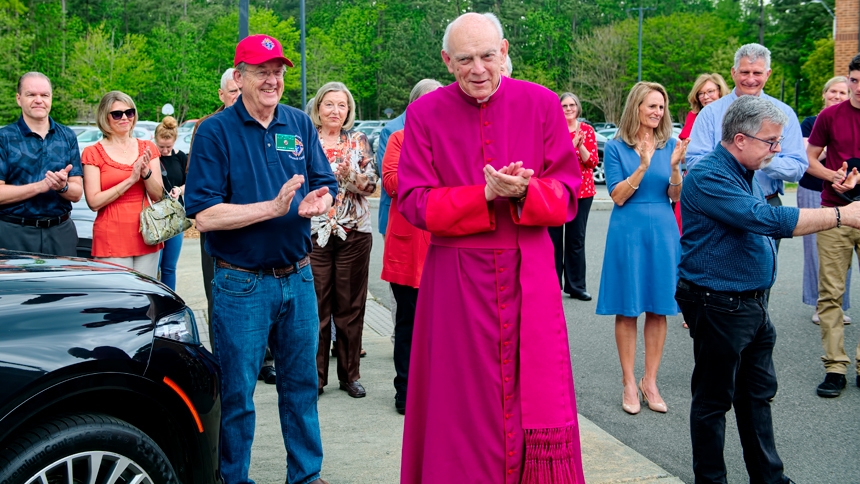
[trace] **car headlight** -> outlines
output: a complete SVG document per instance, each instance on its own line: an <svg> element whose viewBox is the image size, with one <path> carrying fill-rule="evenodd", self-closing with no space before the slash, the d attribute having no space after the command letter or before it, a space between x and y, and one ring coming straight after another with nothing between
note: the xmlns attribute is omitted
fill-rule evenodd
<svg viewBox="0 0 860 484"><path fill-rule="evenodd" d="M199 336L196 325L196 321L191 310L186 307L183 311L163 317L156 323L155 336L176 341L187 344L196 345L200 344Z"/></svg>

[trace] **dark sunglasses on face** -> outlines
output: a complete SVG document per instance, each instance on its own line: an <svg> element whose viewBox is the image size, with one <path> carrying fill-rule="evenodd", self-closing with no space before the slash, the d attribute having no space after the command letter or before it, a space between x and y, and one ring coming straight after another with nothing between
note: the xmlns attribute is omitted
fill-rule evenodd
<svg viewBox="0 0 860 484"><path fill-rule="evenodd" d="M109 113L113 119L118 121L122 119L123 115L124 115L129 119L133 118L137 111L133 108L122 111L122 110L113 111L109 112Z"/></svg>

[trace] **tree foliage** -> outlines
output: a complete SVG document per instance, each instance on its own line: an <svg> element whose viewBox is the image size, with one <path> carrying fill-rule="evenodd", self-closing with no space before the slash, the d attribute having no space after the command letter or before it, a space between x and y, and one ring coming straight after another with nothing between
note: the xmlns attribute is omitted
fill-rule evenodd
<svg viewBox="0 0 860 484"><path fill-rule="evenodd" d="M555 91L572 90L583 98L585 115L593 119L617 120L628 90L636 82L638 6L644 7L643 38L643 79L662 83L669 90L671 115L681 117L688 107L684 100L697 74L716 71L728 76L736 47L758 40L760 29L773 53L774 74L766 89L793 104L796 85L799 115L814 114L820 107L821 83L829 77L826 40L831 38L831 19L821 5L793 0L769 0L762 15L757 0L307 0L307 64L308 98L326 81L342 81L353 91L361 118L378 118L387 107L400 114L405 108L411 88L421 78L435 78L446 84L454 80L440 59L441 39L448 22L466 11L494 12L504 26L516 77L539 83ZM143 117L156 120L164 103L173 104L180 119L203 116L218 107L217 88L222 71L232 66L237 34L238 14L234 0L183 0L168 3L146 0L0 0L0 122L12 122L20 112L14 100L15 82L24 71L37 70L50 76L55 86L54 118L68 123L87 115L105 92L118 88L133 96ZM251 0L250 31L274 36L283 44L287 56L299 67L298 0ZM301 97L300 69L287 70L284 101L298 107ZM823 0L832 8L834 0Z"/></svg>

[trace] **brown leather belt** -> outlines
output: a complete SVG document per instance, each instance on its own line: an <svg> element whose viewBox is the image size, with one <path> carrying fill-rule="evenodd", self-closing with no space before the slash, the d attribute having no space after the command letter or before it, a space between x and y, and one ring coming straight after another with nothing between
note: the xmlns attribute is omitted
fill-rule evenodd
<svg viewBox="0 0 860 484"><path fill-rule="evenodd" d="M222 268L251 273L267 275L272 275L277 278L285 277L310 264L309 256L306 255L294 265L281 268L249 269L233 265L221 259L216 259L216 266Z"/></svg>
<svg viewBox="0 0 860 484"><path fill-rule="evenodd" d="M30 219L18 217L14 217L5 215L0 215L0 220L10 223L31 227L42 228L48 228L59 225L70 218L70 212L57 217L38 219Z"/></svg>
<svg viewBox="0 0 860 484"><path fill-rule="evenodd" d="M766 196L765 197L766 200L770 200L778 196L779 194L779 192L776 192L770 195Z"/></svg>

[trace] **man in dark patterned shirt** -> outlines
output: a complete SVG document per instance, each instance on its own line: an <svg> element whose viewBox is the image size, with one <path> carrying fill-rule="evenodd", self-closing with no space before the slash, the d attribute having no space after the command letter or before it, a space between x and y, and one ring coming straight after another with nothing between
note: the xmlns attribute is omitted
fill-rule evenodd
<svg viewBox="0 0 860 484"><path fill-rule="evenodd" d="M52 84L45 75L37 72L28 72L18 80L16 100L23 112L17 122L0 129L0 248L58 255L75 256L78 238L74 223L70 219L71 203L80 200L83 192L80 154L75 134L68 128L55 122L49 115L52 101Z"/></svg>
<svg viewBox="0 0 860 484"><path fill-rule="evenodd" d="M860 203L835 208L807 209L769 205L760 186L753 181L755 173L780 152L783 128L789 121L788 117L770 101L754 96L742 96L733 102L723 117L721 143L689 171L681 197L684 232L676 298L694 340L695 365L692 377L692 398L690 420L695 483L726 483L726 471L723 453L725 434L725 413L733 406L750 482L789 483L783 472L783 464L776 451L769 401L776 395L777 381L772 356L776 334L768 315L765 293L776 279L776 249L773 239L803 235L842 226L860 227Z"/></svg>

